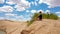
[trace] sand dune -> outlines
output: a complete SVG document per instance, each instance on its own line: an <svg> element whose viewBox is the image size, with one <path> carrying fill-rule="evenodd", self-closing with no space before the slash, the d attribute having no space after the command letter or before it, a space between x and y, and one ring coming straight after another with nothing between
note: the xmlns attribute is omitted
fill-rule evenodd
<svg viewBox="0 0 60 34"><path fill-rule="evenodd" d="M6 20L0 20L0 30L4 31L5 32L7 33L5 34L60 34L60 20L54 20L48 19L44 19L41 21L34 21L34 23L33 23L28 27L27 28L27 23L23 22L12 21Z"/></svg>
<svg viewBox="0 0 60 34"><path fill-rule="evenodd" d="M52 20L48 19L47 21L47 19L43 19L43 21L36 21L27 28L26 27L25 31L21 32L24 34L60 34L60 20Z"/></svg>
<svg viewBox="0 0 60 34"><path fill-rule="evenodd" d="M2 20L0 22L0 30L4 30L3 31L7 33L5 34L20 34L21 31L25 28L27 24L25 23L14 21Z"/></svg>

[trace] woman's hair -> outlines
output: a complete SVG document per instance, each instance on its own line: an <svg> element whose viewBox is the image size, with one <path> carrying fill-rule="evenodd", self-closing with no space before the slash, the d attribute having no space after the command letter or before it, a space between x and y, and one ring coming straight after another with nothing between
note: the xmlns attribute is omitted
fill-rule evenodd
<svg viewBox="0 0 60 34"><path fill-rule="evenodd" d="M42 13L42 11L38 12L41 13Z"/></svg>

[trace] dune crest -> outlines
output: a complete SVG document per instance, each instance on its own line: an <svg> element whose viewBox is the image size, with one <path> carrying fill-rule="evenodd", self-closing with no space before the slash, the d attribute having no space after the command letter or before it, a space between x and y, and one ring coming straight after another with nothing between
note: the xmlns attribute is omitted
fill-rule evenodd
<svg viewBox="0 0 60 34"><path fill-rule="evenodd" d="M0 20L0 30L6 32L6 34L60 34L60 20L54 20L48 19L44 19L41 21L35 21L28 27L27 28L27 23L25 22L12 21L6 20Z"/></svg>
<svg viewBox="0 0 60 34"><path fill-rule="evenodd" d="M27 28L26 28L24 32L23 30L23 34L60 34L60 20L52 20L48 19L47 21L47 19L43 19L43 21L36 21Z"/></svg>

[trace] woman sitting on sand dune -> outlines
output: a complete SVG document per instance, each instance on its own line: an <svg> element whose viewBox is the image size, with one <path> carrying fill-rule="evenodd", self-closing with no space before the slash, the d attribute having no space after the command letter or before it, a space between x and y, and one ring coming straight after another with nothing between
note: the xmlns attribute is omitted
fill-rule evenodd
<svg viewBox="0 0 60 34"><path fill-rule="evenodd" d="M38 17L39 20L42 20L42 12L40 10L39 14L40 14Z"/></svg>

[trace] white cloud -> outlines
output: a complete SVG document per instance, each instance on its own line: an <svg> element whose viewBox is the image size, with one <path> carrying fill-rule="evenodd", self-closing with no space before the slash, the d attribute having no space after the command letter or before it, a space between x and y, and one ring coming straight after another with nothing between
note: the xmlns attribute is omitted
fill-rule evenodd
<svg viewBox="0 0 60 34"><path fill-rule="evenodd" d="M32 5L34 5L34 2L31 2Z"/></svg>
<svg viewBox="0 0 60 34"><path fill-rule="evenodd" d="M10 4L9 2L12 2L12 5L14 3L15 4L20 3L20 0L9 0L5 1L8 2Z"/></svg>
<svg viewBox="0 0 60 34"><path fill-rule="evenodd" d="M10 20L16 20L17 21L16 17L17 15L18 14L9 13L5 13L5 19Z"/></svg>
<svg viewBox="0 0 60 34"><path fill-rule="evenodd" d="M0 0L0 4L3 4L5 1L6 0Z"/></svg>
<svg viewBox="0 0 60 34"><path fill-rule="evenodd" d="M4 20L5 18L4 17L0 17L0 20Z"/></svg>
<svg viewBox="0 0 60 34"><path fill-rule="evenodd" d="M15 14L8 13L4 15L8 16L17 16L17 14L16 14Z"/></svg>
<svg viewBox="0 0 60 34"><path fill-rule="evenodd" d="M28 10L26 10L26 12L31 12Z"/></svg>
<svg viewBox="0 0 60 34"><path fill-rule="evenodd" d="M60 12L56 12L56 14L60 14Z"/></svg>
<svg viewBox="0 0 60 34"><path fill-rule="evenodd" d="M34 10L31 10L31 13L36 13L38 11Z"/></svg>
<svg viewBox="0 0 60 34"><path fill-rule="evenodd" d="M58 11L56 12L55 12L58 16L59 18L60 16L60 12Z"/></svg>
<svg viewBox="0 0 60 34"><path fill-rule="evenodd" d="M25 7L18 5L15 6L15 7L17 11L21 11L25 10Z"/></svg>
<svg viewBox="0 0 60 34"><path fill-rule="evenodd" d="M17 18L21 18L21 19L25 17L22 15L18 16L15 17Z"/></svg>
<svg viewBox="0 0 60 34"><path fill-rule="evenodd" d="M46 4L50 6L48 8L59 6L60 6L60 0L40 0L39 3L46 3Z"/></svg>
<svg viewBox="0 0 60 34"><path fill-rule="evenodd" d="M29 2L25 0L21 0L21 3L27 6L28 4L29 6Z"/></svg>
<svg viewBox="0 0 60 34"><path fill-rule="evenodd" d="M30 3L28 1L24 0L9 0L5 3L12 5L12 4L16 4L15 9L16 7L17 11L22 11L29 7L30 7Z"/></svg>
<svg viewBox="0 0 60 34"><path fill-rule="evenodd" d="M39 5L38 4L36 1L34 2L29 3L33 5L35 6Z"/></svg>
<svg viewBox="0 0 60 34"><path fill-rule="evenodd" d="M21 4L19 5L23 4L27 6L28 4L29 6L29 2L25 0L10 0L6 1L6 3L11 4Z"/></svg>
<svg viewBox="0 0 60 34"><path fill-rule="evenodd" d="M19 21L26 21L26 20L23 15L19 15L21 16L16 16L16 19Z"/></svg>
<svg viewBox="0 0 60 34"><path fill-rule="evenodd" d="M43 13L45 12L42 10L31 10L31 13L39 13L41 11Z"/></svg>
<svg viewBox="0 0 60 34"><path fill-rule="evenodd" d="M27 16L25 17L22 15L18 16L16 16L16 19L19 21L26 21L32 19L29 17L30 18L25 18L28 17L28 15L24 15Z"/></svg>
<svg viewBox="0 0 60 34"><path fill-rule="evenodd" d="M12 12L13 10L14 9L10 6L2 6L4 7L0 7L0 12Z"/></svg>
<svg viewBox="0 0 60 34"><path fill-rule="evenodd" d="M37 6L37 2L35 2L35 6Z"/></svg>
<svg viewBox="0 0 60 34"><path fill-rule="evenodd" d="M45 12L42 10L38 10L37 13L39 13L41 11L43 13Z"/></svg>
<svg viewBox="0 0 60 34"><path fill-rule="evenodd" d="M60 15L58 16L59 18L60 16Z"/></svg>
<svg viewBox="0 0 60 34"><path fill-rule="evenodd" d="M16 4L11 1L8 2L5 2L10 5Z"/></svg>
<svg viewBox="0 0 60 34"><path fill-rule="evenodd" d="M50 10L46 10L45 13L49 12L48 13L50 14L51 13Z"/></svg>
<svg viewBox="0 0 60 34"><path fill-rule="evenodd" d="M32 18L27 18L28 21L32 20L30 19Z"/></svg>

